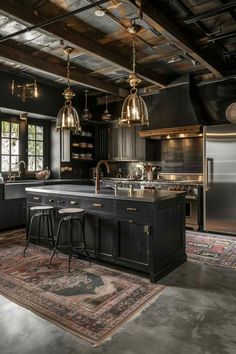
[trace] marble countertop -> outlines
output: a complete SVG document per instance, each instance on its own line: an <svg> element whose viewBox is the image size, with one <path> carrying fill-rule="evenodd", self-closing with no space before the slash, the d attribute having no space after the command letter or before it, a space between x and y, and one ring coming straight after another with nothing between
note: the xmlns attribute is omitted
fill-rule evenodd
<svg viewBox="0 0 236 354"><path fill-rule="evenodd" d="M84 185L79 185L61 184L59 185L42 186L34 187L27 187L25 192L36 193L55 194L68 196L76 196L96 198L100 198L122 200L134 201L145 202L157 202L168 199L175 198L180 195L186 195L182 192L170 191L144 190L134 190L131 192L128 190L118 190L116 193L114 190L102 189L96 194L94 186Z"/></svg>

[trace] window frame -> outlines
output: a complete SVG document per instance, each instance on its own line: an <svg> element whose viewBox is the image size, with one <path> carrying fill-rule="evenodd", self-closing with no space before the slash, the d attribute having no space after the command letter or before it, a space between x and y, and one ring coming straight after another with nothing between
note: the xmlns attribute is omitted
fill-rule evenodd
<svg viewBox="0 0 236 354"><path fill-rule="evenodd" d="M3 119L2 119L0 123L0 155L1 157L6 156L10 157L9 158L9 170L7 171L2 171L2 159L0 158L0 172L3 173L13 172L17 172L19 171L20 151L19 152L20 145L20 126L19 122L11 121ZM2 122L6 122L10 124L9 136L4 137L2 134ZM8 154L4 153L2 153L2 140L5 139L9 140L9 152ZM18 135L19 133L19 136L17 137L12 137L12 124L18 124L19 128ZM18 154L13 154L12 151L12 140L17 140L18 142ZM16 156L18 157L16 164L18 164L14 170L13 166L12 157Z"/></svg>
<svg viewBox="0 0 236 354"><path fill-rule="evenodd" d="M28 171L28 124L37 125L43 127L43 168L48 167L50 170L50 132L51 122L49 121L35 118L29 118L27 122L19 120L19 116L15 116L3 113L0 116L0 122L5 121L19 123L19 161L23 160L26 162L26 166L25 173L20 177L23 179L29 177L35 177L35 171ZM1 160L0 163L0 172L5 178L8 174L8 172L1 172ZM17 171L12 171L12 173L17 173ZM1 148L0 150L0 158L1 156Z"/></svg>

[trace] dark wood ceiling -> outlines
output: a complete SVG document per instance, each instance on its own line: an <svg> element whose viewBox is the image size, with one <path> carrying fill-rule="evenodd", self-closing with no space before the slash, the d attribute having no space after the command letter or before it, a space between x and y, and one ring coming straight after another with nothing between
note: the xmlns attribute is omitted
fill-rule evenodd
<svg viewBox="0 0 236 354"><path fill-rule="evenodd" d="M72 0L21 0L1 0L0 5L0 68L22 75L29 75L62 85L66 84L66 57L63 51L63 47L69 45L74 48L71 58L71 77L76 86L82 90L89 86L91 93L108 92L115 96L125 96L129 87L127 79L132 67L131 58L132 36L127 29L134 24L138 26L139 30L136 34L137 66L137 72L142 80L140 87L143 91L155 88L163 88L168 86L185 74L191 74L197 82L222 78L235 74L236 68L236 1L216 0L212 1L198 0L172 0L142 1L142 11L140 11L140 0L120 0L102 1L84 0L80 1ZM96 16L97 10L104 10L104 16ZM63 16L73 11L69 16Z"/></svg>

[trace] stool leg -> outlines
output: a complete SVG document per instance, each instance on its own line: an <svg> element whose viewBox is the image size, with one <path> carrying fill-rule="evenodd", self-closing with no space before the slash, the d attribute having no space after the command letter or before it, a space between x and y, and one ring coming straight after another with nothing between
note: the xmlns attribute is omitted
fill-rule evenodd
<svg viewBox="0 0 236 354"><path fill-rule="evenodd" d="M41 224L41 220L42 214L39 214L37 226L37 236L36 234L37 238L36 241L38 245L39 243L40 238Z"/></svg>
<svg viewBox="0 0 236 354"><path fill-rule="evenodd" d="M27 238L27 242L26 246L23 251L23 257L25 257L25 254L30 242L31 232L33 221L35 217L40 216L37 213L33 215L30 220L28 232Z"/></svg>
<svg viewBox="0 0 236 354"><path fill-rule="evenodd" d="M81 229L82 235L82 239L84 247L84 251L89 262L90 260L90 258L89 253L87 249L87 245L85 236L84 227L84 223L81 219L77 218L78 219L74 219L75 222L76 220L79 224Z"/></svg>
<svg viewBox="0 0 236 354"><path fill-rule="evenodd" d="M52 241L53 247L55 246L55 242L54 237L53 229L52 216L50 212L49 215L49 220L50 232Z"/></svg>
<svg viewBox="0 0 236 354"><path fill-rule="evenodd" d="M54 248L53 253L50 260L50 264L52 264L52 260L55 255L55 253L56 253L59 240L60 231L62 223L64 220L64 218L62 218L59 223L57 229L56 238Z"/></svg>
<svg viewBox="0 0 236 354"><path fill-rule="evenodd" d="M50 246L50 241L52 238L51 232L50 229L49 218L49 214L45 214L44 217L46 218L47 230L47 236L48 248L50 251L51 246L50 248L51 244Z"/></svg>
<svg viewBox="0 0 236 354"><path fill-rule="evenodd" d="M68 272L70 272L71 254L72 256L72 229L71 225L72 227L71 219L68 220L69 224L68 237Z"/></svg>

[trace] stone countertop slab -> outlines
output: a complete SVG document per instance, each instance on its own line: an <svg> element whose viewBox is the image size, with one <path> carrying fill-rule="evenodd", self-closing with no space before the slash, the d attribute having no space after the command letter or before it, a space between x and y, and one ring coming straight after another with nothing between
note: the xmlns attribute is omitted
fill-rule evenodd
<svg viewBox="0 0 236 354"><path fill-rule="evenodd" d="M34 187L27 187L25 192L36 193L55 194L68 196L72 196L111 199L132 201L147 202L157 202L168 199L175 198L181 195L185 196L185 192L168 191L146 190L136 190L131 192L126 190L118 191L116 192L112 190L102 189L97 193L95 193L95 187L87 185L71 185L63 184L59 185L42 186Z"/></svg>

